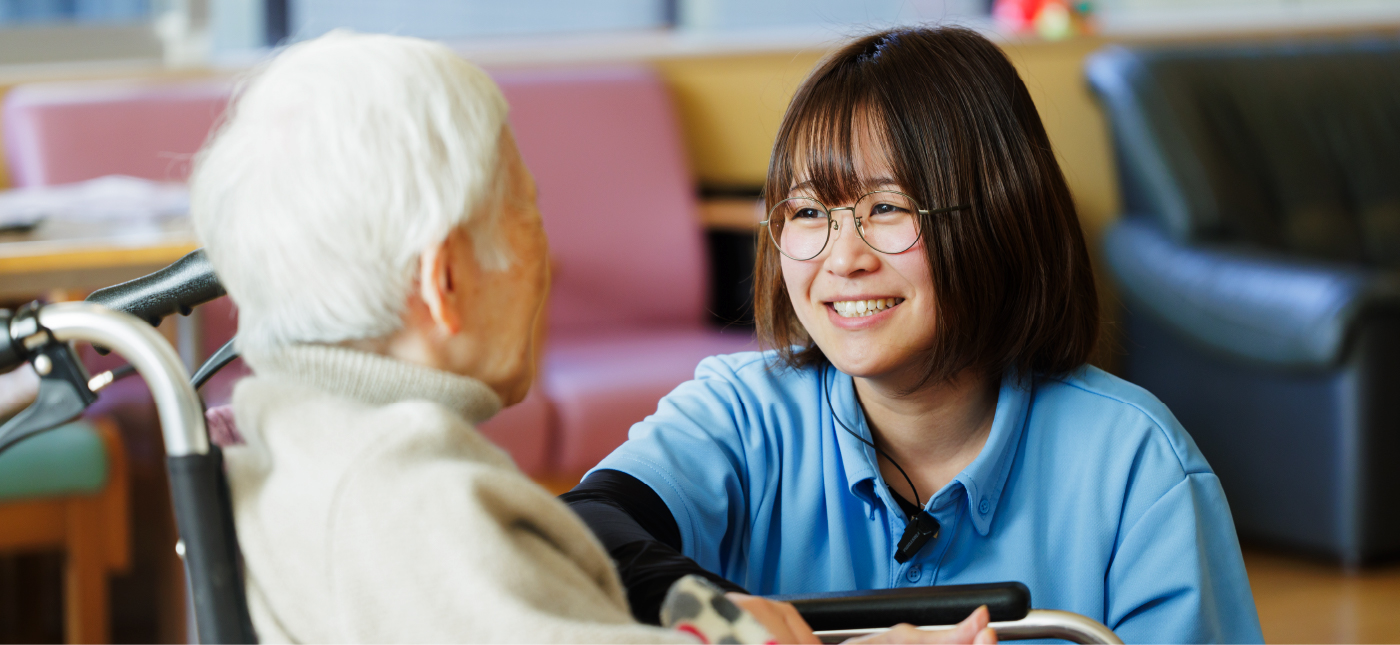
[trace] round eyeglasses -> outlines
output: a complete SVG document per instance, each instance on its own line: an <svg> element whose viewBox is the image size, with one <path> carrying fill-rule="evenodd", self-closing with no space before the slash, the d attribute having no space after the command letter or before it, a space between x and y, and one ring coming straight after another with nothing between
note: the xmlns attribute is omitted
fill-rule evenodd
<svg viewBox="0 0 1400 645"><path fill-rule="evenodd" d="M877 252L888 254L902 253L915 245L921 237L921 216L967 209L966 205L924 210L909 195L895 191L874 191L861 196L849 207L828 208L815 198L807 197L788 198L778 203L769 211L768 219L760 223L768 230L770 238L781 253L791 259L801 261L810 260L823 252L834 230L839 231L840 222L832 217L834 211L852 210L857 233L865 243Z"/></svg>

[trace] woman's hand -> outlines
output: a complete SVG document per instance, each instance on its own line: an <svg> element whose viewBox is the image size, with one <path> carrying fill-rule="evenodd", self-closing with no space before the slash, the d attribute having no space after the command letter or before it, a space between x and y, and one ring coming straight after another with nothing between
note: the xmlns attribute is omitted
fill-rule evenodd
<svg viewBox="0 0 1400 645"><path fill-rule="evenodd" d="M985 605L977 609L967 618L952 629L942 630L921 630L909 624L900 624L884 632L846 641L846 643L870 644L875 643L890 644L897 643L920 644L994 644L998 642L996 632L989 627L989 611Z"/></svg>
<svg viewBox="0 0 1400 645"><path fill-rule="evenodd" d="M729 592L724 595L735 604L749 613L769 631L778 643L818 644L821 642L791 603L775 601L764 598L733 592ZM876 642L895 642L893 641L872 641Z"/></svg>

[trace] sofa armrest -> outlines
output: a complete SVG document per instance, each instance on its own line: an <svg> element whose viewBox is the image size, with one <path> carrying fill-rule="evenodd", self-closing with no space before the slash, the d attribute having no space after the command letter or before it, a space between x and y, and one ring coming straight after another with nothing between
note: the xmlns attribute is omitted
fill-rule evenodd
<svg viewBox="0 0 1400 645"><path fill-rule="evenodd" d="M1178 333L1228 355L1278 366L1323 367L1336 364L1341 358L1354 325L1366 312L1380 308L1400 310L1400 283L1393 274L1383 274L1360 267L1292 259L1236 248L1180 245L1144 218L1124 218L1109 230L1103 243L1106 261L1126 300L1140 313L1149 314Z"/></svg>

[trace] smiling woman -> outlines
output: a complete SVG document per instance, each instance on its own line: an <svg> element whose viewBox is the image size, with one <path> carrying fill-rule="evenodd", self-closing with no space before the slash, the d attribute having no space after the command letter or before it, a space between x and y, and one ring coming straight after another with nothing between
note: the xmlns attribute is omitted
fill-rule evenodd
<svg viewBox="0 0 1400 645"><path fill-rule="evenodd" d="M755 321L768 351L709 358L648 417L566 499L602 540L619 566L637 617L652 620L658 590L685 573L700 573L736 592L779 594L1018 580L1029 586L1037 607L1077 612L1101 620L1128 642L1259 642L1261 635L1233 524L1219 482L1183 428L1152 394L1085 364L1097 338L1099 316L1090 263L1074 206L1027 88L999 49L977 33L955 27L883 31L857 40L823 61L798 90L780 128L767 181L767 239L761 239L756 278ZM754 608L764 601L735 596Z"/></svg>

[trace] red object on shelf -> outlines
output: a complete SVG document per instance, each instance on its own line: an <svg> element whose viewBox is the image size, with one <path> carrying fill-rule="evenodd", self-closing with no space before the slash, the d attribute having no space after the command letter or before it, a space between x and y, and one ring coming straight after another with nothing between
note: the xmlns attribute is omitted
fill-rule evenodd
<svg viewBox="0 0 1400 645"><path fill-rule="evenodd" d="M993 6L992 13L997 23L1003 27L1017 32L1028 31L1033 28L1035 17L1047 0L996 0Z"/></svg>

